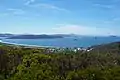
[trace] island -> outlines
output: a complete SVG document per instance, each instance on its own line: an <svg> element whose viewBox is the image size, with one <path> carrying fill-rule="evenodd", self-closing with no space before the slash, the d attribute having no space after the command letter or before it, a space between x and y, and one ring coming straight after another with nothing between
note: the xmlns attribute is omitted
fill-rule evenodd
<svg viewBox="0 0 120 80"><path fill-rule="evenodd" d="M2 34L1 32L0 37L10 37L14 35L12 34L6 33Z"/></svg>
<svg viewBox="0 0 120 80"><path fill-rule="evenodd" d="M65 38L63 36L57 35L14 35L16 36L7 37L7 39L50 39L61 38Z"/></svg>

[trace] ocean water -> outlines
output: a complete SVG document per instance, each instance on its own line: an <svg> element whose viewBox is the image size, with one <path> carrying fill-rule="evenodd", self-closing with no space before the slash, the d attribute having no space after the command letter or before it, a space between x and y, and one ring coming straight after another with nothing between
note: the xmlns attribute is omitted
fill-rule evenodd
<svg viewBox="0 0 120 80"><path fill-rule="evenodd" d="M67 38L52 39L8 39L2 38L2 41L5 42L17 44L27 45L40 46L44 46L59 47L67 47L71 48L78 47L84 47L84 48L96 45L104 44L113 42L117 42L120 41L120 37L96 37L98 38L92 37L65 37Z"/></svg>

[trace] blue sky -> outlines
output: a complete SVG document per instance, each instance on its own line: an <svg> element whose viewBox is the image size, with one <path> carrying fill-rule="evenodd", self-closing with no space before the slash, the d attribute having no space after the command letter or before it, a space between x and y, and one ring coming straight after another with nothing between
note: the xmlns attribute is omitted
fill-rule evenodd
<svg viewBox="0 0 120 80"><path fill-rule="evenodd" d="M56 34L54 33L61 34L69 34L71 33L83 35L120 35L120 0L0 0L0 32L2 33L6 33L25 34L23 33L32 34Z"/></svg>

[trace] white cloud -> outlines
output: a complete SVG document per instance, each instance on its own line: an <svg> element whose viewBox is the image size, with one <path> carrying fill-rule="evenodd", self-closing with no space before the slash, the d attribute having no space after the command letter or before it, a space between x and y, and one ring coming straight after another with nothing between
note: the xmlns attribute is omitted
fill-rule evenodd
<svg viewBox="0 0 120 80"><path fill-rule="evenodd" d="M111 9L114 8L114 5L109 5L97 4L93 4L93 6L101 8Z"/></svg>
<svg viewBox="0 0 120 80"><path fill-rule="evenodd" d="M15 15L21 15L25 13L26 12L21 9L13 9L11 8L6 10L10 11L9 12Z"/></svg>
<svg viewBox="0 0 120 80"><path fill-rule="evenodd" d="M113 21L120 21L120 18L116 17L118 18L113 18Z"/></svg>
<svg viewBox="0 0 120 80"><path fill-rule="evenodd" d="M115 17L111 19L103 22L103 23L108 24L115 24L120 22L120 17Z"/></svg>
<svg viewBox="0 0 120 80"><path fill-rule="evenodd" d="M0 13L0 17L3 17L9 15L6 13Z"/></svg>
<svg viewBox="0 0 120 80"><path fill-rule="evenodd" d="M56 33L61 33L68 34L75 33L73 34L87 35L98 35L98 36L102 35L106 36L107 35L114 34L116 33L112 30L107 28L101 28L93 27L89 27L77 25L60 25L57 27L53 28L53 31Z"/></svg>
<svg viewBox="0 0 120 80"><path fill-rule="evenodd" d="M113 27L113 29L111 28L106 28L104 27L100 28L94 27L90 27L78 25L68 25L60 24L56 25L56 27L39 27L39 28L35 30L33 26L29 26L29 31L28 29L27 31L28 27L24 26L25 27L20 27L20 24L19 27L14 27L15 29L10 30L14 33L19 34L27 33L34 34L76 34L81 35L96 36L101 36L116 35L120 35L119 29L117 29ZM8 27L6 32L8 32L11 28ZM30 33L31 32L33 33Z"/></svg>
<svg viewBox="0 0 120 80"><path fill-rule="evenodd" d="M32 3L36 1L34 0L26 0L25 6L26 5L30 5Z"/></svg>
<svg viewBox="0 0 120 80"><path fill-rule="evenodd" d="M29 5L30 7L37 8L41 8L50 9L54 10L61 11L69 12L69 10L62 8L58 7L54 5L42 3L38 3L40 4L33 4Z"/></svg>

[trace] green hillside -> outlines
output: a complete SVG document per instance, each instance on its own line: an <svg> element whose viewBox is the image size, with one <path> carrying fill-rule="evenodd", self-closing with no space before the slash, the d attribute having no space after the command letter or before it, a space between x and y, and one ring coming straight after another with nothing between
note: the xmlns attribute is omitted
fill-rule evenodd
<svg viewBox="0 0 120 80"><path fill-rule="evenodd" d="M76 52L65 49L64 51L54 52L52 53L51 51L49 54L49 48L33 48L21 46L9 45L0 43L0 80L120 80L120 63L119 42L115 42L117 43L113 43L104 45L94 46L92 51L89 52L85 51L78 51Z"/></svg>

